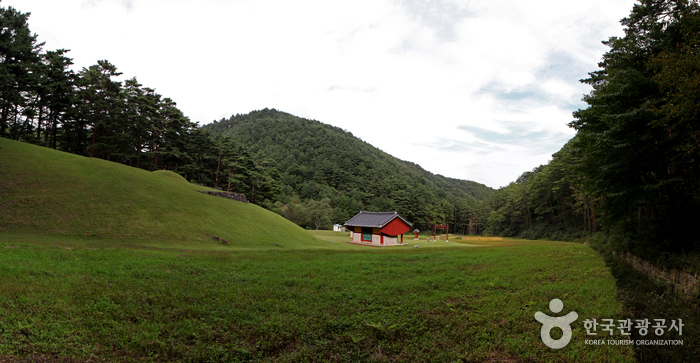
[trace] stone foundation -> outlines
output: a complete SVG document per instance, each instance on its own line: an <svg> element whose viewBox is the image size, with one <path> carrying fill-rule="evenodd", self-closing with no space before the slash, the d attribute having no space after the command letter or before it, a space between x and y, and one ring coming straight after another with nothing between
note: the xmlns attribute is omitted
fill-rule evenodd
<svg viewBox="0 0 700 363"><path fill-rule="evenodd" d="M245 195L243 194L236 193L222 192L202 191L198 191L198 192L209 195L221 197L237 201L245 203L249 203Z"/></svg>
<svg viewBox="0 0 700 363"><path fill-rule="evenodd" d="M362 241L362 233L351 232L350 238L352 243L361 245L376 246L389 246L402 245L399 241L400 236L387 236L385 235L383 239L383 244L382 241L381 236L376 234L372 234L372 241Z"/></svg>
<svg viewBox="0 0 700 363"><path fill-rule="evenodd" d="M696 274L681 270L672 269L668 270L659 268L644 260L629 253L618 253L611 251L614 257L622 261L634 269L645 275L654 281L663 281L672 284L675 292L687 300L696 300L700 289L700 280Z"/></svg>

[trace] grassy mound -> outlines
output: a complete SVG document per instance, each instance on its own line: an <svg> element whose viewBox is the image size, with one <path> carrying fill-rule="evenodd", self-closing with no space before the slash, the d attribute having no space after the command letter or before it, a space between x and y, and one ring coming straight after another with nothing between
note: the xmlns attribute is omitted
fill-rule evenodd
<svg viewBox="0 0 700 363"><path fill-rule="evenodd" d="M212 236L225 239L234 247L258 247L277 243L291 247L304 247L329 243L316 240L306 231L276 214L254 205L237 202L196 192L210 189L188 183L176 173L165 171L151 172L99 159L83 157L33 145L0 138L0 233L6 235L25 235L60 236L123 241L160 241L188 243L195 242L217 243Z"/></svg>
<svg viewBox="0 0 700 363"><path fill-rule="evenodd" d="M152 172L155 174L159 174L157 175L168 177L183 183L188 183L186 179L180 175L172 171L166 170L157 170Z"/></svg>

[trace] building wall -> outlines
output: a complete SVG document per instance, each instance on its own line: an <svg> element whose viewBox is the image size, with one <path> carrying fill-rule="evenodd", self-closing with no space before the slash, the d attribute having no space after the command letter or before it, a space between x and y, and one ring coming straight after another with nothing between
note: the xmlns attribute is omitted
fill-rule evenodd
<svg viewBox="0 0 700 363"><path fill-rule="evenodd" d="M398 241L399 241L398 237L393 237L384 235L384 244L385 246L398 245Z"/></svg>
<svg viewBox="0 0 700 363"><path fill-rule="evenodd" d="M350 234L351 240L356 243L361 243L376 246L387 246L398 245L400 240L400 236L393 236L383 235L383 245L382 242L382 234L378 228L373 228L372 235L372 242L362 240L362 229L356 226L353 232L351 229Z"/></svg>
<svg viewBox="0 0 700 363"><path fill-rule="evenodd" d="M409 232L411 227L398 218L394 218L394 219L381 229L381 232L393 236L400 235Z"/></svg>

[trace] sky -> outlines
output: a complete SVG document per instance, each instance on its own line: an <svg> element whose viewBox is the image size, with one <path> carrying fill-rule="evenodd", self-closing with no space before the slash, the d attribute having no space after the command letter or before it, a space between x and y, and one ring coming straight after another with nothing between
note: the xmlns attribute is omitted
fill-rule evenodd
<svg viewBox="0 0 700 363"><path fill-rule="evenodd" d="M398 158L419 164L426 170L449 177L476 181L495 188L507 185L523 173L545 163L576 133L566 125L573 120L572 112L587 105L580 100L591 88L578 82L594 70L608 48L600 42L624 33L619 21L629 14L636 0L563 1L559 0L349 0L1 0L0 5L31 13L28 24L46 50L69 49L75 72L105 59L116 65L124 80L134 77L144 86L174 100L187 117L202 124L267 107L336 126Z"/></svg>

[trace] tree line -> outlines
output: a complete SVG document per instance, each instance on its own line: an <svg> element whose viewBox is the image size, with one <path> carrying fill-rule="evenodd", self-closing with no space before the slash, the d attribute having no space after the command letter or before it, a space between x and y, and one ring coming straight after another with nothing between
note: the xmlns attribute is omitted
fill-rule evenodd
<svg viewBox="0 0 700 363"><path fill-rule="evenodd" d="M11 7L0 7L0 128L0 136L32 143L76 154L108 160L148 170L166 169L175 171L194 183L246 194L249 200L258 203L273 199L279 186L275 169L271 167L269 159L260 153L251 154L243 147L221 137L215 137L185 116L173 100L156 93L154 89L145 87L134 78L121 82L116 79L122 74L106 59L76 73L70 69L73 60L67 56L68 50L43 51L43 45L29 29L27 22L30 13L22 13Z"/></svg>
<svg viewBox="0 0 700 363"><path fill-rule="evenodd" d="M697 222L700 216L700 82L700 7L697 1L677 0L644 0L634 6L629 16L622 20L625 36L612 37L604 43L610 48L599 65L600 69L591 73L581 82L591 85L593 90L583 98L589 107L575 112L570 126L577 130L577 135L546 165L524 174L514 183L497 191L490 202L493 208L489 218L489 230L493 233L529 237L574 238L604 230L612 248L631 251L641 257L652 257L660 253L682 253L697 250L699 244Z"/></svg>
<svg viewBox="0 0 700 363"><path fill-rule="evenodd" d="M487 223L487 230L490 234L509 237L517 237L529 239L544 239L571 241L588 237L600 229L600 221L595 217L600 214L601 199L591 194L584 188L582 176L578 170L580 160L574 149L575 139L565 145L561 150L554 154L551 162L524 173L514 182L498 190L486 202L491 209Z"/></svg>

